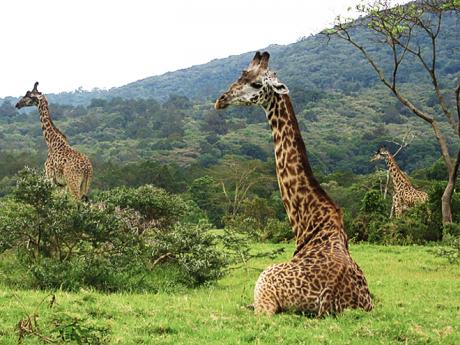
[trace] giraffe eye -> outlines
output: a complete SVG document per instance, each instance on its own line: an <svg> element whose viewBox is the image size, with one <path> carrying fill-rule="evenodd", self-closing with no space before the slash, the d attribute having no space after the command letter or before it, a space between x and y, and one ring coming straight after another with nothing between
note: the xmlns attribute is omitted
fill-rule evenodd
<svg viewBox="0 0 460 345"><path fill-rule="evenodd" d="M256 89L260 89L262 87L262 83L256 82L254 82L250 84L250 86Z"/></svg>

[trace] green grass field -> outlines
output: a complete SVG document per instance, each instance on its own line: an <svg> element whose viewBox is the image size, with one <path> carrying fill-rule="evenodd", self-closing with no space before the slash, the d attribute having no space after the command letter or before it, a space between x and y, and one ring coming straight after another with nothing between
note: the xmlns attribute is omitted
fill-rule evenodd
<svg viewBox="0 0 460 345"><path fill-rule="evenodd" d="M375 309L369 313L353 310L349 310L339 316L316 319L296 314L279 314L272 318L256 316L244 306L251 303L254 283L262 269L270 264L288 259L293 250L293 245L257 244L254 249L259 251L286 247L286 252L273 260L266 258L252 260L245 266L233 270L214 285L192 290L184 289L148 294L103 294L92 291L81 291L77 293L57 292L54 305L50 308L51 292L16 289L6 286L7 264L0 265L0 344L18 344L16 325L28 315L37 314L37 331L46 336L55 327L63 315L79 322L73 326L74 337L78 339L78 334L97 334L91 344L104 337L97 330L105 329L105 341L109 344L357 344L460 344L460 265L447 263L445 259L434 256L431 247L415 246L401 247L395 246L351 245L352 255L365 272L375 301ZM47 341L36 336L26 336L23 344L43 344Z"/></svg>

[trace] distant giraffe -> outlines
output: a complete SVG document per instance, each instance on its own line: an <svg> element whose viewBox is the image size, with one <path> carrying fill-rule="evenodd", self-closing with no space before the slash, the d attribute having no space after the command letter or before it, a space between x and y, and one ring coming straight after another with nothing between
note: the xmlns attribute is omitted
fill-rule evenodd
<svg viewBox="0 0 460 345"><path fill-rule="evenodd" d="M403 211L410 208L419 203L424 203L428 200L428 196L426 192L418 190L414 187L407 176L400 169L393 156L388 150L388 149L382 146L378 149L376 154L371 159L371 161L381 160L385 160L389 170L393 185L394 190L392 210L390 217L394 214L397 217L401 216Z"/></svg>
<svg viewBox="0 0 460 345"><path fill-rule="evenodd" d="M342 212L322 188L313 175L307 156L305 147L288 93L288 89L268 67L269 54L257 52L248 68L215 103L215 109L223 109L230 105L260 105L264 109L271 128L275 146L276 169L281 195L288 217L296 236L296 249L293 257L289 262L273 265L262 272L256 284L254 294L254 304L255 312L271 315L277 312L291 309L315 314L321 316L331 313L338 313L347 308L361 308L369 312L373 307L366 280L360 268L352 259L348 250L347 236L343 227Z"/></svg>
<svg viewBox="0 0 460 345"><path fill-rule="evenodd" d="M40 121L44 137L48 147L48 156L45 165L45 175L56 184L62 186L67 186L71 193L77 200L86 199L93 174L92 164L87 156L79 152L70 146L65 135L54 125L50 115L47 98L42 93L37 90L38 82L36 82L32 91L27 91L24 97L21 98L16 105L18 109L31 106L37 106L40 114Z"/></svg>

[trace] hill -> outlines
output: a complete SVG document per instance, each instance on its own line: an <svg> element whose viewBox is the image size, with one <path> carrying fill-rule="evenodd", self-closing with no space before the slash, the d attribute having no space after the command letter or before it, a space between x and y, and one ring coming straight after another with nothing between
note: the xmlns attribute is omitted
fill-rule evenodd
<svg viewBox="0 0 460 345"><path fill-rule="evenodd" d="M52 113L57 125L68 135L72 144L86 152L97 162L111 162L117 164L141 160L146 160L183 165L197 164L204 167L216 164L224 155L233 154L248 158L266 160L272 155L271 139L262 110L251 108L231 108L218 114L212 109L212 101L237 77L251 59L253 51L241 55L215 60L205 64L140 80L118 88L88 92L80 90L71 93L51 94ZM431 137L431 129L412 116L380 85L372 70L356 50L340 40L329 40L319 33L285 46L274 45L266 48L271 54L271 67L290 88L294 104L313 165L324 173L342 170L364 173L374 170L374 165L369 163L369 157L379 144L387 140L398 140L406 131L412 131L416 138L410 147L399 156L402 168L410 170L432 164L438 157L435 141ZM15 99L9 98L0 103L0 146L3 154L7 153L14 163L19 155L28 155L35 161L42 161L46 148L43 141L36 111L18 114L12 105ZM438 69L445 88L451 87L460 77L460 41L459 18L452 14L444 19L438 49ZM409 60L401 68L402 86L413 99L430 112L439 113L426 75L416 66L414 61ZM356 28L359 39L374 45L370 50L374 56L384 57L388 52L361 28Z"/></svg>

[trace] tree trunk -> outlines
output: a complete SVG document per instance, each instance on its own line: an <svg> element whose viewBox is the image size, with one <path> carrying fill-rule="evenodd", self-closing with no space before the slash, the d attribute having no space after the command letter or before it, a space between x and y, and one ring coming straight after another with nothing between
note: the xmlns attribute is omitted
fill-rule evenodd
<svg viewBox="0 0 460 345"><path fill-rule="evenodd" d="M443 193L441 201L442 201L442 221L443 225L450 223L452 223L453 219L452 214L452 206L451 204L456 182L458 176L458 172L460 163L460 150L459 148L457 155L455 163L450 170L448 168L448 182L446 187Z"/></svg>
<svg viewBox="0 0 460 345"><path fill-rule="evenodd" d="M451 176L449 176L448 183L444 191L441 199L442 203L442 221L443 225L447 224L452 223L452 217L451 202L455 184L455 180L451 180Z"/></svg>

